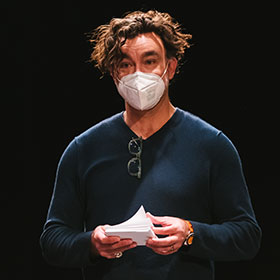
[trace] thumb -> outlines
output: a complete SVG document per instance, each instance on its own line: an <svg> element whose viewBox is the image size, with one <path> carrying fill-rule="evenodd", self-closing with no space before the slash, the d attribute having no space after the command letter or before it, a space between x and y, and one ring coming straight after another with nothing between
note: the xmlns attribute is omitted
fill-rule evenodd
<svg viewBox="0 0 280 280"><path fill-rule="evenodd" d="M147 212L146 214L147 218L150 218L153 224L166 225L166 222L165 217L157 216L152 215L150 212Z"/></svg>

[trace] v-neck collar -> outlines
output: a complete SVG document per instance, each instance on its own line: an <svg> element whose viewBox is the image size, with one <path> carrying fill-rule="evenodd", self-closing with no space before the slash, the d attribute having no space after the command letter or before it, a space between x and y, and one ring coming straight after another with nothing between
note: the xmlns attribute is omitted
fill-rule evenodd
<svg viewBox="0 0 280 280"><path fill-rule="evenodd" d="M175 125L180 118L180 109L176 107L174 112L173 114L165 124L158 130L146 139L143 139L143 142L149 142L159 134L161 133L170 127ZM129 133L132 137L139 137L138 135L134 133L126 123L124 119L124 111L119 115L121 115L121 119L122 123L125 128Z"/></svg>

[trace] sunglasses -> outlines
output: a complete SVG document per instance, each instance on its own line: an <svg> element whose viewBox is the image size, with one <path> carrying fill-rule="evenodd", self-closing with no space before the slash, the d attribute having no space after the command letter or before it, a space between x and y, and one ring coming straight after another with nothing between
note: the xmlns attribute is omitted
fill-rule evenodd
<svg viewBox="0 0 280 280"><path fill-rule="evenodd" d="M129 153L134 156L134 157L129 160L127 165L128 171L128 172L131 176L135 176L139 179L141 178L141 174L142 172L141 167L141 163L142 143L142 137L137 137L139 138L133 138L129 141L128 146Z"/></svg>

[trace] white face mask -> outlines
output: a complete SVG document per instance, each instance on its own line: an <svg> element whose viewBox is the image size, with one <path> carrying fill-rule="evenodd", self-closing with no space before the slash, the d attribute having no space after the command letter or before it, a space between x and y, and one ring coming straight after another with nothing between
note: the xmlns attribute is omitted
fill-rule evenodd
<svg viewBox="0 0 280 280"><path fill-rule="evenodd" d="M161 77L155 74L151 73L136 72L132 74L129 74L121 78L121 80L118 79L119 83L118 82L117 88L119 93L129 105L138 110L148 110L152 108L157 105L161 98L165 90L165 84L162 78L166 73L168 66L167 65Z"/></svg>

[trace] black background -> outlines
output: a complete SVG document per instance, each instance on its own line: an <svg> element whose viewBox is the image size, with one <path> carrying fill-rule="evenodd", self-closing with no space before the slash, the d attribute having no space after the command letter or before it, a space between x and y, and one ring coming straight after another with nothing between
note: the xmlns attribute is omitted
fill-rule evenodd
<svg viewBox="0 0 280 280"><path fill-rule="evenodd" d="M79 271L52 267L45 262L41 256L39 240L51 196L57 163L62 153L72 138L103 119L124 109L123 103L110 77L100 78L101 74L88 61L91 49L85 34L114 17L119 17L128 11L153 8L169 13L181 23L187 32L193 35L193 47L186 53L186 61L170 87L170 97L174 105L194 113L224 132L233 142L239 151L256 215L263 232L262 248L252 261L227 263L219 262L216 266L216 279L261 279L267 276L275 275L279 249L277 227L278 220L277 177L279 172L277 136L279 126L276 121L277 105L275 81L276 57L272 54L275 47L275 8L267 2L224 2L200 1L191 2L171 1L164 3L153 1L110 2L104 1L59 1L52 5L49 1L20 2L10 1L10 6L1 23L3 56L4 65L2 103L3 156L5 164L1 200L3 207L3 242L5 261L2 265L6 274L5 279L20 279L24 277L31 279L80 279Z"/></svg>

